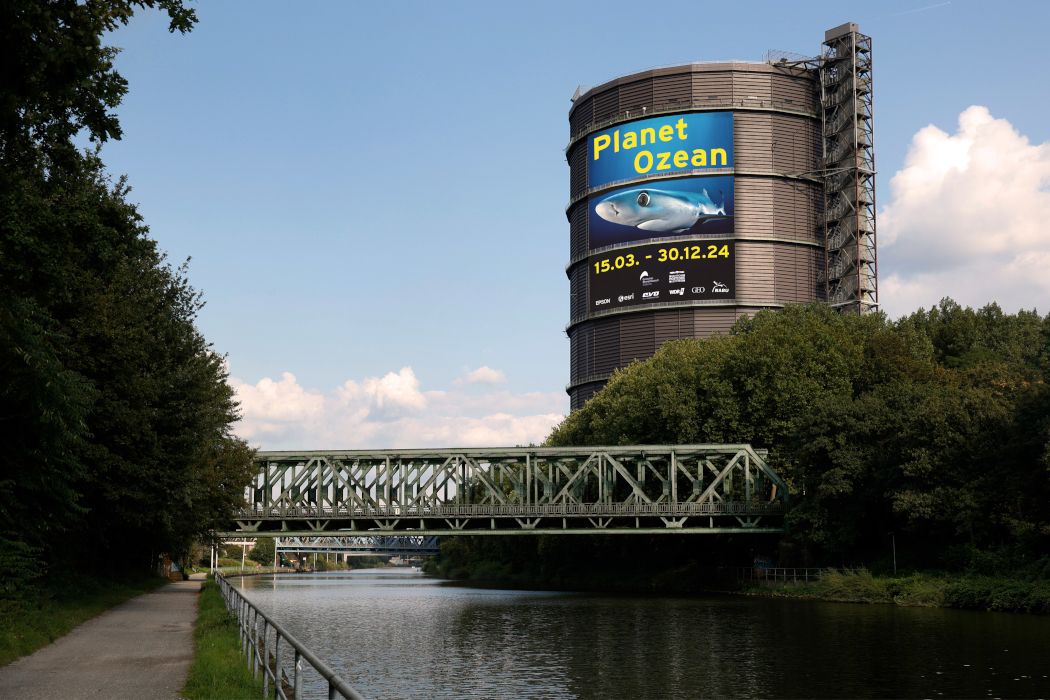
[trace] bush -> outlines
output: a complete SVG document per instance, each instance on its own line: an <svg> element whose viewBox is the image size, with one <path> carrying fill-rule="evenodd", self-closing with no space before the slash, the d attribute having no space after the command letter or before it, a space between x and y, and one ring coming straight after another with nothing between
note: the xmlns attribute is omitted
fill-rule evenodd
<svg viewBox="0 0 1050 700"><path fill-rule="evenodd" d="M894 599L888 588L888 582L883 579L876 579L867 569L861 569L853 572L842 572L830 570L824 572L821 577L820 582L830 594L830 599L837 600L846 600L860 602L889 602Z"/></svg>
<svg viewBox="0 0 1050 700"><path fill-rule="evenodd" d="M1028 581L1016 579L1004 579L989 577L967 577L948 583L945 592L945 605L957 608L1030 613L1050 614L1050 582L1043 580Z"/></svg>

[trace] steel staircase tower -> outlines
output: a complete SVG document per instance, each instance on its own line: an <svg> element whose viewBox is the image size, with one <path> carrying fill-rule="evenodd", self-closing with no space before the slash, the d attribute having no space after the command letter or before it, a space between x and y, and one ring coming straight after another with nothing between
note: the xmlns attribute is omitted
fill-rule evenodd
<svg viewBox="0 0 1050 700"><path fill-rule="evenodd" d="M823 161L825 188L825 229L826 261L824 278L828 303L844 312L866 313L878 310L876 231L875 173L872 80L872 39L860 33L857 23L847 23L826 32L818 73L822 106Z"/></svg>

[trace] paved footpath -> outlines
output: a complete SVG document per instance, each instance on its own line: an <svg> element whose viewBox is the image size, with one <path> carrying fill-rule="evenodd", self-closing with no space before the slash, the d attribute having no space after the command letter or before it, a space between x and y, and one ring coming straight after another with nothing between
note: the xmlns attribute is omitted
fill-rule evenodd
<svg viewBox="0 0 1050 700"><path fill-rule="evenodd" d="M178 697L185 682L193 656L192 634L196 615L196 602L201 580L171 583L153 592L133 598L84 623L51 644L0 669L0 698L27 700L62 698L103 698L155 700Z"/></svg>

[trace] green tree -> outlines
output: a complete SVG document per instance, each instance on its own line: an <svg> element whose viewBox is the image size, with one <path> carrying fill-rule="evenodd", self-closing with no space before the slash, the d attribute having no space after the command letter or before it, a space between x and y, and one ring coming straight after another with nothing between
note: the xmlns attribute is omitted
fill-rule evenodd
<svg viewBox="0 0 1050 700"><path fill-rule="evenodd" d="M62 167L79 156L72 139L83 130L96 142L122 137L115 110L129 88L126 80L114 69L113 61L120 49L102 44L103 37L129 22L137 9L156 8L169 14L169 31L189 32L196 22L196 13L180 0L10 0L0 5L0 52L4 68L0 73L0 160L8 167Z"/></svg>
<svg viewBox="0 0 1050 700"><path fill-rule="evenodd" d="M254 546L249 554L249 558L265 566L272 566L275 559L275 539L267 537L257 538Z"/></svg>
<svg viewBox="0 0 1050 700"><path fill-rule="evenodd" d="M773 456L789 478L793 478L792 453L783 451L813 408L826 402L849 401L860 382L866 336L885 325L883 316L844 316L823 305L789 307L779 312L762 312L737 324L731 335L665 343L649 361L634 363L614 374L607 386L581 409L570 414L547 438L550 445L677 443L750 443L773 450Z"/></svg>
<svg viewBox="0 0 1050 700"><path fill-rule="evenodd" d="M787 519L789 538L830 563L861 562L888 552L888 534L893 531L915 565L975 566L978 560L1016 567L1050 550L1050 389L1050 319L1028 311L1006 315L994 304L974 310L949 300L891 324L883 315L843 316L823 306L792 307L776 312L762 312L737 324L729 336L667 343L650 359L619 370L605 388L551 432L550 445L715 442L747 442L770 449L770 460L792 486L794 506Z"/></svg>
<svg viewBox="0 0 1050 700"><path fill-rule="evenodd" d="M0 480L0 559L21 571L40 572L49 561L80 565L109 558L149 567L160 550L184 557L192 540L216 525L241 500L250 472L251 450L229 433L237 411L221 357L215 354L194 325L204 301L188 282L186 268L169 266L128 197L126 181L111 181L97 153L79 151L72 138L82 132L98 143L121 137L115 110L128 86L112 64L118 49L103 44L103 38L142 9L157 8L169 14L171 31L189 31L197 18L180 0L55 0L48 2L15 0L0 7L0 52L6 65L0 76L0 390L0 422L12 453Z"/></svg>

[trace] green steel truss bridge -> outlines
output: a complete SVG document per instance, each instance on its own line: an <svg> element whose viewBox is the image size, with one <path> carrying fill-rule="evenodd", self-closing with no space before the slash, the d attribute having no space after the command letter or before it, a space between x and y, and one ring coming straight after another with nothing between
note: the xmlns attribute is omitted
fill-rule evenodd
<svg viewBox="0 0 1050 700"><path fill-rule="evenodd" d="M731 533L780 533L788 493L787 485L765 461L766 454L747 445L698 444L549 448L502 448L279 452L258 452L255 459L258 472L247 490L247 506L232 515L230 531L215 533L221 537L526 535L530 534Z"/></svg>

